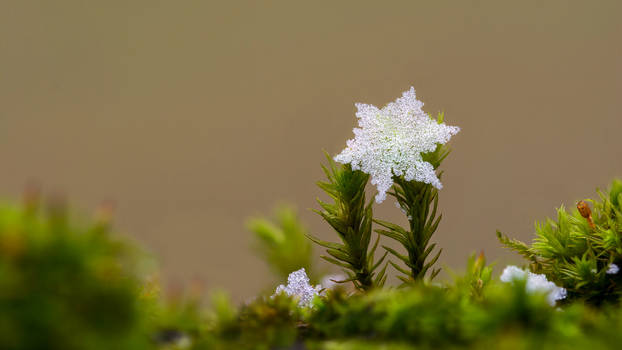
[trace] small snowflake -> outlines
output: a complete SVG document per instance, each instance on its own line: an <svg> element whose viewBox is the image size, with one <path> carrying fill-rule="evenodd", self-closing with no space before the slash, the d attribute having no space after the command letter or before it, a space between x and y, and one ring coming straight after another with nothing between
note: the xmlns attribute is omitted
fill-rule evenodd
<svg viewBox="0 0 622 350"><path fill-rule="evenodd" d="M446 125L433 119L422 110L423 103L416 98L415 89L411 89L403 93L402 97L380 109L372 105L356 103L357 110L356 115L359 127L353 130L355 138L347 141L347 147L338 155L334 157L335 161L344 164L350 164L354 170L360 170L371 175L371 183L377 187L378 193L375 198L377 203L381 203L386 197L386 193L393 184L393 176L403 176L408 181L414 180L432 185L441 190L442 185L436 174L433 165L422 159L422 154L434 151L438 144L446 144L451 137L460 131L459 127Z"/></svg>
<svg viewBox="0 0 622 350"><path fill-rule="evenodd" d="M286 295L298 298L298 305L301 307L309 307L314 297L318 295L318 290L309 284L309 278L308 278L304 268L300 269L289 274L287 286L280 285L276 288L275 295L285 293Z"/></svg>
<svg viewBox="0 0 622 350"><path fill-rule="evenodd" d="M611 263L613 264L610 264L606 272L606 274L617 274L619 271L619 267L615 264Z"/></svg>

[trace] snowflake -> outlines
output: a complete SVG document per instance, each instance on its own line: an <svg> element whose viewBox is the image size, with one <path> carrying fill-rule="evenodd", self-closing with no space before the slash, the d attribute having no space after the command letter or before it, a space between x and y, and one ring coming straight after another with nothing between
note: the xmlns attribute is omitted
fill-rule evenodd
<svg viewBox="0 0 622 350"><path fill-rule="evenodd" d="M606 274L617 274L619 271L619 267L615 264L611 263L613 264L610 264L606 272Z"/></svg>
<svg viewBox="0 0 622 350"><path fill-rule="evenodd" d="M381 203L386 197L386 193L393 184L393 176L403 176L408 181L414 180L432 185L441 190L442 185L435 172L433 165L422 159L422 153L433 152L437 145L447 143L451 137L460 131L459 127L446 125L433 119L422 110L423 103L416 99L415 89L411 89L403 93L402 97L380 109L372 105L356 103L357 110L356 115L359 127L353 130L355 138L347 141L347 147L333 159L338 162L344 164L350 164L354 170L360 170L371 175L371 183L377 187L378 193L375 198L377 203Z"/></svg>
<svg viewBox="0 0 622 350"><path fill-rule="evenodd" d="M515 266L509 265L504 270L499 279L503 282L512 282L521 279L526 279L526 289L528 293L546 293L548 302L551 306L555 305L556 301L566 298L567 292L565 288L558 287L552 282L548 281L545 275L541 274L535 274L521 269Z"/></svg>
<svg viewBox="0 0 622 350"><path fill-rule="evenodd" d="M301 307L309 307L314 297L318 295L318 287L312 287L309 283L309 279L304 268L300 269L289 274L287 286L280 285L276 288L275 295L285 293L286 295L298 298L298 305Z"/></svg>

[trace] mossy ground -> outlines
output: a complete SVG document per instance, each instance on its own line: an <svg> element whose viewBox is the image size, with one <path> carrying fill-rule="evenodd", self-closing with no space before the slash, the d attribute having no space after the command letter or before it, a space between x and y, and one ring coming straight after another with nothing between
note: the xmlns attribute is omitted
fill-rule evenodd
<svg viewBox="0 0 622 350"><path fill-rule="evenodd" d="M0 348L10 350L35 349L397 349L549 349L617 349L622 343L622 308L619 303L618 274L606 274L607 265L619 262L620 209L622 185L617 182L599 201L593 201L593 225L589 224L582 213L566 214L561 210L559 219L538 227L533 247L502 237L503 242L526 255L533 271L542 273L570 291L568 299L551 308L544 294L527 292L523 281L501 284L482 255L470 257L464 272L443 283L432 283L428 280L409 281L400 287L378 286L363 290L330 289L315 299L311 307L300 308L295 297L262 295L248 303L235 307L224 294L214 294L210 302L202 303L197 295L161 297L157 281L148 280L139 268L144 257L137 248L112 233L106 214L93 221L79 224L63 204L52 204L46 209L31 197L24 205L0 205ZM287 225L262 225L262 231L282 230L279 246L289 246L285 240L297 240L305 231L294 219L295 215L286 211ZM596 267L589 276L577 273L584 265ZM276 258L278 253L259 250ZM306 257L297 257L306 264ZM295 259L285 259L289 265Z"/></svg>

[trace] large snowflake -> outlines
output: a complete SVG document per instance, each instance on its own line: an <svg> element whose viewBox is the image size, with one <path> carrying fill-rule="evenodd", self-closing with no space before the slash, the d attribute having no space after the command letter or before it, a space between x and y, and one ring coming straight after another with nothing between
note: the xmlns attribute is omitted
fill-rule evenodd
<svg viewBox="0 0 622 350"><path fill-rule="evenodd" d="M386 193L393 184L393 176L403 176L408 181L414 180L432 185L441 190L442 185L436 174L433 165L422 160L422 153L433 152L437 145L447 143L451 137L460 131L459 127L446 125L433 119L422 110L423 102L417 100L414 87L407 91L401 97L380 109L372 105L356 103L359 128L352 129L356 137L347 141L347 147L333 159L338 162L344 164L351 164L353 169L363 171L371 176L371 183L377 187L378 193L375 198L379 204L386 199Z"/></svg>

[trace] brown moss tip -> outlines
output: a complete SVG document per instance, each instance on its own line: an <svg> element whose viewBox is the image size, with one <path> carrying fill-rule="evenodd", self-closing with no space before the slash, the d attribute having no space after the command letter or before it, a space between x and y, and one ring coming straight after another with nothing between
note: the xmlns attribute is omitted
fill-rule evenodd
<svg viewBox="0 0 622 350"><path fill-rule="evenodd" d="M486 261L485 257L484 252L482 249L481 251L474 263L474 268L476 271L480 271L485 265Z"/></svg>
<svg viewBox="0 0 622 350"><path fill-rule="evenodd" d="M596 229L592 219L592 215L591 210L588 204L584 201L579 201L577 204L577 208L582 217L584 217L588 222L588 223L592 229Z"/></svg>

